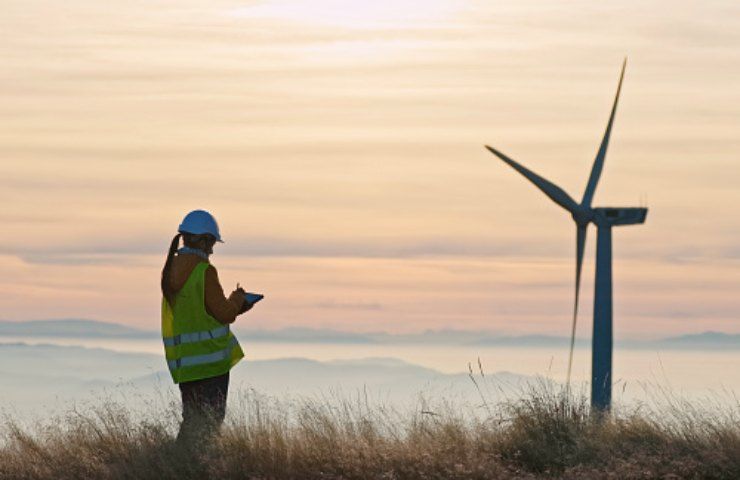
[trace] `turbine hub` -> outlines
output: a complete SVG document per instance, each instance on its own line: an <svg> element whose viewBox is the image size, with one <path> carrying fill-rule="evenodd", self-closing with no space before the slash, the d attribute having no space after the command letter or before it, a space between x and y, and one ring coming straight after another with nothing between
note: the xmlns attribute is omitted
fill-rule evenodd
<svg viewBox="0 0 740 480"><path fill-rule="evenodd" d="M581 206L579 209L573 210L572 215L573 220L575 221L578 226L583 226L587 225L594 220L594 213L593 209Z"/></svg>

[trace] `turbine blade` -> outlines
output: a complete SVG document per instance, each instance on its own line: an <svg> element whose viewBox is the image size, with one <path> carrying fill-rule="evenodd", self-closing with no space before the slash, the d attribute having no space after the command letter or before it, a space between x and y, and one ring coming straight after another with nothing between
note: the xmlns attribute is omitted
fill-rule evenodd
<svg viewBox="0 0 740 480"><path fill-rule="evenodd" d="M579 205L566 192L556 185L528 169L492 147L486 145L485 147L491 152L509 165L530 181L536 186L552 200L559 205L572 213L580 209Z"/></svg>
<svg viewBox="0 0 740 480"><path fill-rule="evenodd" d="M619 80L618 86L613 105L607 126L600 146L595 159L587 186L582 200L581 205L586 207L590 207L603 167L604 162L606 155L610 137L614 119L621 90L624 75L626 67L626 57L623 64Z"/></svg>
<svg viewBox="0 0 740 480"><path fill-rule="evenodd" d="M571 377L574 349L579 301L579 296L582 266L585 247L587 228L587 224L583 225L577 225L576 240L576 268L575 291L575 296L572 323L570 348L566 383L569 387Z"/></svg>

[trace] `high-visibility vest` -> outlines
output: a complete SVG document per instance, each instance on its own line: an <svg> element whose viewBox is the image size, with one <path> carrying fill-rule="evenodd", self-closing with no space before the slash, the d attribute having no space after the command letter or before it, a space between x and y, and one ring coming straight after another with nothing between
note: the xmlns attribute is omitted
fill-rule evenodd
<svg viewBox="0 0 740 480"><path fill-rule="evenodd" d="M164 297L162 301L162 332L166 359L170 372L175 383L187 382L216 376L226 373L243 358L244 354L236 338L230 330L229 326L219 322L206 311L204 290L205 284L205 273L210 264L206 262L200 262L193 270L182 289L175 295L172 306Z"/></svg>

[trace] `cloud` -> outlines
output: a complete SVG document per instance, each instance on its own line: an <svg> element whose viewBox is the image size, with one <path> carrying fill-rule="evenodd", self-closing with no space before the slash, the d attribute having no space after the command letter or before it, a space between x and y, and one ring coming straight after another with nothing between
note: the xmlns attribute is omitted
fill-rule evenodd
<svg viewBox="0 0 740 480"><path fill-rule="evenodd" d="M217 247L221 255L244 257L304 257L327 258L388 258L405 259L429 257L461 257L465 258L526 256L567 257L570 252L566 244L555 247L549 243L532 241L513 242L483 239L478 240L446 238L430 239L378 239L358 238L345 241L329 240L301 240L267 237L263 238L233 239L227 245ZM76 265L91 264L116 264L130 262L132 256L153 255L165 255L168 239L156 240L139 238L123 239L118 237L102 241L90 242L82 241L74 244L8 248L0 249L0 254L17 256L27 263L38 264Z"/></svg>
<svg viewBox="0 0 740 480"><path fill-rule="evenodd" d="M478 238L430 237L415 237L410 235L397 238L377 238L359 237L342 240L332 239L300 239L281 237L232 237L227 244L217 246L216 254L220 256L245 257L367 258L388 258L403 259L426 258L479 258L484 257L573 259L572 244L566 240L543 238L526 238L519 240L485 237ZM112 238L82 240L64 245L57 242L53 244L21 245L0 248L0 254L15 256L30 264L80 265L91 264L121 264L133 262L132 257L165 255L170 238L155 239L150 236L127 237L119 235ZM709 245L682 246L647 245L631 242L625 245L620 242L616 260L641 260L676 265L695 264L708 261L733 260L740 258L740 250L734 245L719 247Z"/></svg>
<svg viewBox="0 0 740 480"><path fill-rule="evenodd" d="M130 254L86 254L64 253L32 253L20 255L19 258L27 264L52 265L83 266L81 265L109 265L114 264L116 265L136 263Z"/></svg>
<svg viewBox="0 0 740 480"><path fill-rule="evenodd" d="M233 9L227 12L231 17L243 19L272 19L282 23L287 22L350 29L405 28L416 26L427 27L436 21L451 21L460 8L460 3L453 0L425 0L423 7L415 0L376 0L372 2L357 2L350 6L344 0L314 0L310 1L292 0L268 0L251 5Z"/></svg>
<svg viewBox="0 0 740 480"><path fill-rule="evenodd" d="M385 309L380 303L374 302L361 303L341 302L330 301L328 302L322 302L316 304L313 306L321 309L340 310L354 310L377 311Z"/></svg>

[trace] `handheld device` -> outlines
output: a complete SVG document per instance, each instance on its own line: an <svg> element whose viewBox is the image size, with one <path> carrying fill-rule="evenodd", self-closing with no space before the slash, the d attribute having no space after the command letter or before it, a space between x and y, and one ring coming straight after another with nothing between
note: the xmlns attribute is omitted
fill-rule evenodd
<svg viewBox="0 0 740 480"><path fill-rule="evenodd" d="M248 304L253 305L255 304L264 298L264 295L260 294L252 293L245 293L245 299Z"/></svg>

